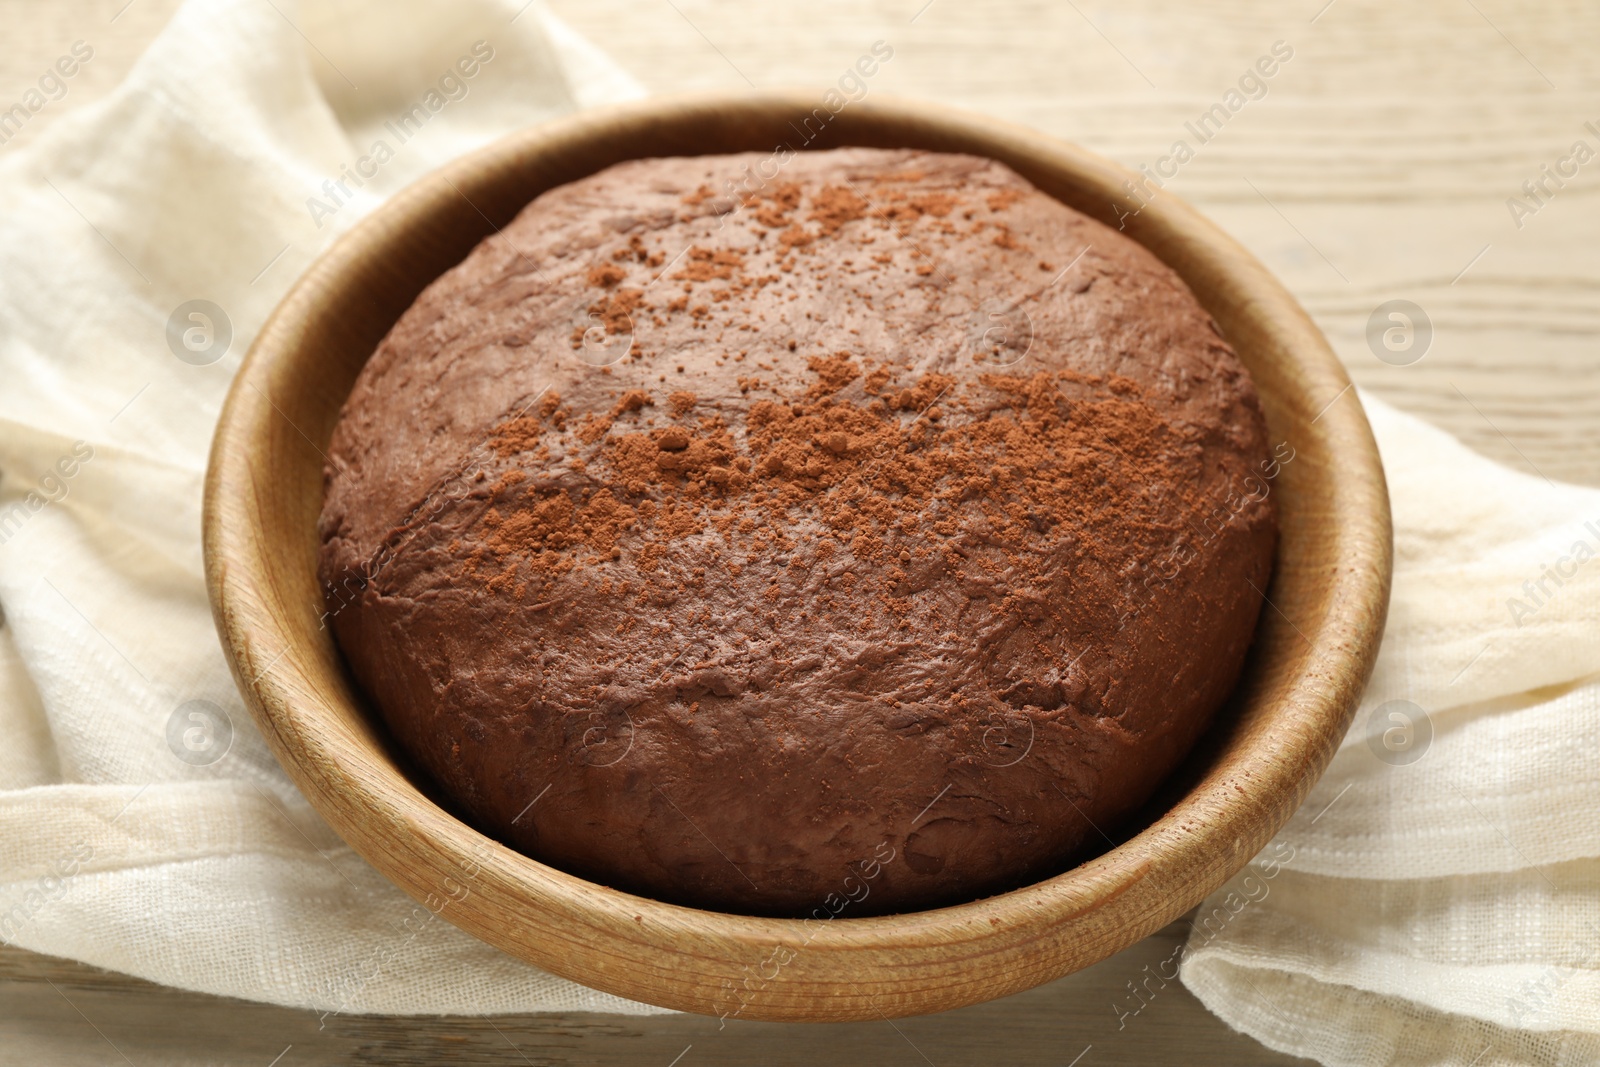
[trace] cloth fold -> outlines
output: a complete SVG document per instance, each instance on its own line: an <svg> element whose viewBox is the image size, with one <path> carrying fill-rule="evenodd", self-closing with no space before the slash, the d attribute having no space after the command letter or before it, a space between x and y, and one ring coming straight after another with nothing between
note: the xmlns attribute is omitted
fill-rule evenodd
<svg viewBox="0 0 1600 1067"><path fill-rule="evenodd" d="M476 1013L555 1010L658 1011L557 979L484 945L402 894L338 840L286 779L246 714L223 659L205 594L200 547L202 483L212 428L233 372L266 315L320 250L389 194L449 159L520 126L642 93L630 77L540 6L463 0L448 5L364 0L193 0L182 8L117 91L59 120L27 148L0 154L0 494L0 856L0 940L188 989L331 1012Z"/></svg>
<svg viewBox="0 0 1600 1067"><path fill-rule="evenodd" d="M1548 483L1477 456L1437 429L1365 397L1390 484L1397 562L1388 625L1373 678L1351 730L1321 781L1271 847L1283 868L1270 880L1249 869L1203 904L1185 948L1181 979L1219 1017L1274 1048L1334 1065L1544 1064L1561 1067L1600 1061L1600 651L1600 490Z"/></svg>

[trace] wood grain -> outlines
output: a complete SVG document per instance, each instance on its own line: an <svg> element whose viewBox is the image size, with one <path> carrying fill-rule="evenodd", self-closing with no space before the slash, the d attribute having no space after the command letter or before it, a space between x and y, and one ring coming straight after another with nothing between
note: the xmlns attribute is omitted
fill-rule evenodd
<svg viewBox="0 0 1600 1067"><path fill-rule="evenodd" d="M1375 659L1387 605L1391 550L1387 492L1375 444L1345 372L1309 319L1258 261L1174 196L1162 197L1132 215L1120 167L1035 131L938 106L874 99L838 111L812 143L795 134L818 102L807 94L717 93L597 110L512 135L416 183L362 220L313 265L266 322L236 376L218 423L206 484L205 557L213 610L245 702L289 776L342 838L397 885L457 926L534 965L611 993L710 1016L803 1021L864 1020L935 1012L1016 993L1103 960L1166 925L1215 890L1266 844L1311 788L1345 731ZM904 915L800 921L739 916L663 904L578 879L499 845L440 809L392 756L378 721L351 684L324 619L316 568L325 447L345 396L372 351L422 289L543 191L631 158L767 150L781 143L804 149L856 145L965 152L1002 160L1045 192L1141 241L1183 277L1252 371L1283 466L1268 477L1281 528L1277 561L1245 676L1229 708L1145 815L1145 828L1102 855L1041 883L970 904Z"/></svg>

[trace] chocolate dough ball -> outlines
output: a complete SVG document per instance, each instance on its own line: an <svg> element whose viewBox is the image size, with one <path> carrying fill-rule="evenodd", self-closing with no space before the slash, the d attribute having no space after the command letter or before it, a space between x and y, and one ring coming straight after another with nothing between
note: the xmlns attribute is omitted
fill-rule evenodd
<svg viewBox="0 0 1600 1067"><path fill-rule="evenodd" d="M859 916L967 901L1049 876L1096 852L1185 755L1237 680L1269 580L1276 534L1264 424L1251 378L1177 275L1133 241L1042 194L1002 164L964 155L846 148L842 151L635 160L546 193L423 292L379 346L350 394L332 441L320 527L328 616L353 673L400 743L474 824L532 857L584 878L662 900L747 914Z"/></svg>

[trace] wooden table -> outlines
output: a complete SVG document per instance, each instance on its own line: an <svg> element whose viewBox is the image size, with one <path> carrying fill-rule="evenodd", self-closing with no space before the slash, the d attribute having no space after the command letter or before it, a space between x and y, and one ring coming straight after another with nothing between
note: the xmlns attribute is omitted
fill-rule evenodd
<svg viewBox="0 0 1600 1067"><path fill-rule="evenodd" d="M877 39L896 50L870 89L936 99L1030 124L1122 160L1166 169L1165 188L1198 204L1271 266L1312 312L1362 387L1447 429L1480 451L1536 476L1600 485L1600 159L1535 203L1521 188L1583 139L1600 148L1600 68L1592 60L1600 13L1594 3L1451 0L1397 6L1372 0L1214 0L1201 4L938 0L794 0L757 7L724 0L551 0L552 7L656 91L745 85L827 87ZM809 1026L670 1017L555 1015L472 1018L331 1017L180 992L15 949L0 950L0 1062L48 1065L92 1062L188 1064L481 1063L530 1064L1055 1064L1291 1064L1225 1027L1175 982L1121 1028L1115 1008L1142 967L1168 956L1184 933L1178 924L1103 964L1026 994L941 1015L891 1022ZM5 151L112 87L173 11L177 0L0 0L0 99L14 99L73 40L92 40L96 59ZM1421 306L1434 332L1422 359L1367 341L1373 311L1394 298ZM1278 40L1294 50L1264 87L1205 141L1189 129ZM1192 160L1161 162L1180 138L1195 148Z"/></svg>

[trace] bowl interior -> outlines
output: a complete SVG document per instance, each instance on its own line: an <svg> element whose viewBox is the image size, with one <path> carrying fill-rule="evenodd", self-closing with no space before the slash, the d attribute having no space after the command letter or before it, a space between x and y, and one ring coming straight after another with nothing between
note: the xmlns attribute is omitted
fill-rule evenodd
<svg viewBox="0 0 1600 1067"><path fill-rule="evenodd" d="M350 846L434 912L507 952L592 987L678 1009L745 1018L807 1020L879 1018L941 1010L1022 990L1101 960L1173 920L1225 881L1266 844L1308 792L1342 737L1376 655L1389 590L1390 538L1387 498L1375 445L1350 382L1321 335L1279 284L1240 247L1167 193L1137 212L1123 185L1131 174L1085 151L989 119L906 102L851 103L835 114L807 96L746 95L662 100L591 113L513 135L420 181L361 222L305 274L265 326L240 370L216 432L206 490L205 549L211 598L225 648L248 705L291 777ZM634 157L842 147L846 144L966 152L998 159L1060 201L1131 234L1177 271L1224 330L1257 381L1273 445L1289 456L1271 482L1282 529L1276 567L1246 672L1227 710L1122 843L1074 869L1023 889L955 907L881 918L765 919L680 908L588 883L505 848L454 817L421 789L354 688L323 619L315 568L323 454L341 405L374 346L425 287L543 191Z"/></svg>

